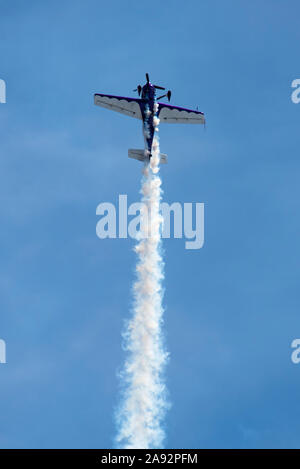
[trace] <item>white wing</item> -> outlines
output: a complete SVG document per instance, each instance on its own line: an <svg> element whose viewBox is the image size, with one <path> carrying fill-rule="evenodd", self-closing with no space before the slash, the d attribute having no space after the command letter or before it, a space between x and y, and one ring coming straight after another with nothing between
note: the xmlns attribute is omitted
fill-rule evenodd
<svg viewBox="0 0 300 469"><path fill-rule="evenodd" d="M94 104L126 115L139 119L142 119L142 115L139 103L141 101L138 99L130 98L110 95L98 94L94 94Z"/></svg>
<svg viewBox="0 0 300 469"><path fill-rule="evenodd" d="M158 116L160 120L160 123L176 123L197 124L205 124L205 118L202 112L165 104L161 103L157 103L159 104L159 112Z"/></svg>

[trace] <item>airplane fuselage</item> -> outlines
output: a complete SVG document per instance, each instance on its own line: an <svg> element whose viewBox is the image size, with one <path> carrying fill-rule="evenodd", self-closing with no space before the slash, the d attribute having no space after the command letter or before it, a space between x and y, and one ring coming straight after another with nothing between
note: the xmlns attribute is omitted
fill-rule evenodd
<svg viewBox="0 0 300 469"><path fill-rule="evenodd" d="M156 104L156 91L154 86L149 82L144 85L142 89L141 98L141 109L143 121L143 130L145 142L147 149L149 153L149 159L151 156L151 152L154 135L156 126L154 121L157 116L158 110Z"/></svg>

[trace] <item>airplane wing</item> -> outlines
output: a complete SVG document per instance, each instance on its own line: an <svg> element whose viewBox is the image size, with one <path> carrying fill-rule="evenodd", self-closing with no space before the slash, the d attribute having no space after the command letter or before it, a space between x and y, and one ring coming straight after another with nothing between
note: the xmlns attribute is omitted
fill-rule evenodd
<svg viewBox="0 0 300 469"><path fill-rule="evenodd" d="M158 103L159 107L158 116L160 120L160 123L175 123L198 124L205 124L205 118L203 113L199 111L187 109L162 103Z"/></svg>
<svg viewBox="0 0 300 469"><path fill-rule="evenodd" d="M131 98L118 96L102 94L94 94L94 104L126 115L139 119L142 119L142 115L139 103L140 103L140 99Z"/></svg>

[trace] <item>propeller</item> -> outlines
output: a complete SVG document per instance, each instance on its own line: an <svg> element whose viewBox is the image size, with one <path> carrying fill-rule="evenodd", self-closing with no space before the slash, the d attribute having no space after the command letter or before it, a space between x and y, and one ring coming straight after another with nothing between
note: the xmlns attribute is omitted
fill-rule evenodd
<svg viewBox="0 0 300 469"><path fill-rule="evenodd" d="M165 90L165 88L157 85L153 85L154 87L154 88L158 89ZM148 84L150 82L149 75L150 74L146 73L146 78Z"/></svg>
<svg viewBox="0 0 300 469"><path fill-rule="evenodd" d="M167 97L170 102L171 95L171 91L169 90L167 93L159 97L158 99L160 99L164 97ZM136 89L132 91L136 92L137 90L139 97L140 95L142 90L142 86L140 85L138 85ZM155 89L164 90L167 88L157 85L152 85ZM146 75L147 84L151 83L150 82L149 74L148 73L144 74Z"/></svg>
<svg viewBox="0 0 300 469"><path fill-rule="evenodd" d="M158 100L163 98L165 97L169 98L168 99L169 102L171 98L171 91L169 90L166 94L162 95L156 99L158 99Z"/></svg>
<svg viewBox="0 0 300 469"><path fill-rule="evenodd" d="M141 85L138 85L138 87L132 91L136 92L137 91L139 96L140 96L142 89Z"/></svg>

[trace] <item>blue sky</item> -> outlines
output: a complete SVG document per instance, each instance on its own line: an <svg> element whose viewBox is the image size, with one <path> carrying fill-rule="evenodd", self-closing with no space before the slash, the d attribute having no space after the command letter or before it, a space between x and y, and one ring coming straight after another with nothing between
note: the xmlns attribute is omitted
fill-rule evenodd
<svg viewBox="0 0 300 469"><path fill-rule="evenodd" d="M1 199L0 264L0 337L7 343L7 364L0 366L0 448L111 448L115 433L113 411L118 402L118 372L124 359L120 338L124 320L129 314L135 259L132 240L101 240L96 237L96 207L101 201L116 202L119 194L128 194L129 202L137 201L140 182L140 164L127 158L127 149L142 147L141 125L135 120L93 106L93 92L132 96L136 85L144 82L144 73L149 71L152 81L170 88L174 105L200 108L207 116L207 129L194 126L160 126L161 150L169 155L169 164L161 169L165 202L205 202L205 246L197 252L184 250L184 240L164 240L165 260L165 336L171 357L166 376L172 407L166 418L167 448L207 448L300 447L300 365L291 364L291 341L300 337L299 296L300 105L291 103L291 82L299 77L299 2L216 0L155 3L87 0L15 1L0 2L0 78L7 82L7 104L0 104L0 195Z"/></svg>

